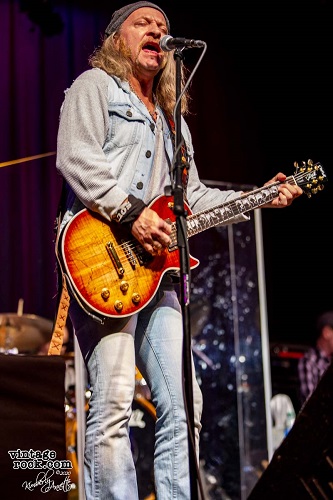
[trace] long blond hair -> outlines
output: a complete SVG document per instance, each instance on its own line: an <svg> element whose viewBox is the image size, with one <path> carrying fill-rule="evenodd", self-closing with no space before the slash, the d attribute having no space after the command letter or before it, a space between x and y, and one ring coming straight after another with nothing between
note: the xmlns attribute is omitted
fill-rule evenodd
<svg viewBox="0 0 333 500"><path fill-rule="evenodd" d="M89 58L89 62L90 66L100 68L110 75L113 75L124 81L129 81L131 75L133 75L133 66L130 58L126 56L125 51L116 49L113 34L103 40L101 46L96 49ZM159 105L169 117L172 117L174 108L176 101L176 88L175 84L176 74L176 64L173 55L173 51L166 54L167 59L164 67L156 76L154 80L153 89L154 94ZM182 97L181 104L181 111L184 116L189 112L189 103L190 97L187 90ZM186 82L185 74L187 70L183 64L181 64L181 85L183 89Z"/></svg>

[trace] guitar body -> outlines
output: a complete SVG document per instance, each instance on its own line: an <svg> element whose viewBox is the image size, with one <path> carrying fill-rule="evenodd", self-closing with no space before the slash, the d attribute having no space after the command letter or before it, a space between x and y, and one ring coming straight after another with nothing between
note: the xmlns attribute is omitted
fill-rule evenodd
<svg viewBox="0 0 333 500"><path fill-rule="evenodd" d="M101 317L126 317L138 312L150 302L156 293L163 276L169 270L176 271L180 269L179 251L177 246L167 249L160 255L153 257L147 253L129 231L116 222L109 222L99 215L83 208L64 228L60 243L60 254L65 273L69 280L70 287L74 294L88 311ZM172 197L160 196L149 207L154 210L165 220L174 222L176 218L172 209L173 204ZM198 267L199 261L190 256L190 268ZM185 209L190 213L189 207L185 204Z"/></svg>

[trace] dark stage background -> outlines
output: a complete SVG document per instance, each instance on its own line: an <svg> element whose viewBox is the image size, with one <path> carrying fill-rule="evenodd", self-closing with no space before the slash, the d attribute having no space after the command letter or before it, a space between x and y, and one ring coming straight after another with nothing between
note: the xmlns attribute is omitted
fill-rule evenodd
<svg viewBox="0 0 333 500"><path fill-rule="evenodd" d="M208 50L192 82L192 114L188 119L192 130L199 173L203 179L260 186L279 171L292 175L294 162L311 159L324 165L328 179L325 189L309 200L304 196L286 210L262 210L269 331L270 340L301 344L310 342L316 315L333 307L331 291L332 277L330 201L332 191L331 176L333 155L331 146L332 124L332 0L250 2L242 0L216 3L208 0L200 4L171 0L158 2L171 19L172 35L207 41ZM0 84L1 106L0 137L0 163L55 151L59 111L64 91L87 66L88 56L98 44L112 12L125 2L83 1L28 1L0 0ZM24 312L52 319L55 311L55 263L53 247L53 227L61 184L55 169L55 155L0 168L0 201L0 313L15 312L20 298L24 298ZM190 49L184 53L187 66L192 69L202 51Z"/></svg>

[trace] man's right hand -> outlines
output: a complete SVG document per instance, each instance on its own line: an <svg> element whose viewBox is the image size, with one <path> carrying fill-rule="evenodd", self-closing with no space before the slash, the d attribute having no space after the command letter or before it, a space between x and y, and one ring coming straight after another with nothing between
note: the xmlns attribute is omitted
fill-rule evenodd
<svg viewBox="0 0 333 500"><path fill-rule="evenodd" d="M153 210L147 207L146 207L134 222L132 226L132 235L138 240L145 250L154 256L158 254L171 243L170 237L171 231L171 226L166 222Z"/></svg>

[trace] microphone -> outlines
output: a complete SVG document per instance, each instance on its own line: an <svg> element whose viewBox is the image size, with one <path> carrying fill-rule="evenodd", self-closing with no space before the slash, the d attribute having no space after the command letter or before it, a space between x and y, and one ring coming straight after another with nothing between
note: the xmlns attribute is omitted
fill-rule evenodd
<svg viewBox="0 0 333 500"><path fill-rule="evenodd" d="M198 40L189 39L181 38L174 38L169 35L166 35L161 38L160 42L160 46L162 50L167 52L173 50L177 48L201 48L205 46L205 42Z"/></svg>

